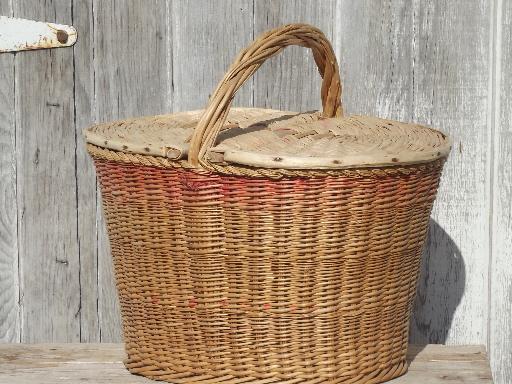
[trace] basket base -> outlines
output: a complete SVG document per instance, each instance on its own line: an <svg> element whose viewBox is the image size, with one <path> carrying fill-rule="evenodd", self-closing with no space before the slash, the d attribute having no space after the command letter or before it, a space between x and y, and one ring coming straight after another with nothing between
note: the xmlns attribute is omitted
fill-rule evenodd
<svg viewBox="0 0 512 384"><path fill-rule="evenodd" d="M404 360L397 364L381 369L351 377L350 376L330 378L315 377L303 378L299 377L286 379L282 379L275 377L260 378L250 377L238 377L227 375L221 376L217 376L202 374L178 372L170 370L165 370L153 365L148 365L140 363L135 363L125 360L124 363L129 372L135 375L143 376L156 381L162 381L179 384L214 384L218 383L229 384L268 384L273 383L278 384L311 384L328 383L333 384L337 383L344 384L376 384L385 382L401 376L407 372L408 368L408 363Z"/></svg>

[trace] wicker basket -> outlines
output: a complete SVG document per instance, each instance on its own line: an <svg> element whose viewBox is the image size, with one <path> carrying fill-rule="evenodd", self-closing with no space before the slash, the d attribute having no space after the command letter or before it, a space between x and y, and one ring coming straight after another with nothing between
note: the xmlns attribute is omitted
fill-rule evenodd
<svg viewBox="0 0 512 384"><path fill-rule="evenodd" d="M126 120L95 126L86 130L87 143L100 181L122 313L127 356L126 366L131 372L155 379L178 383L379 383L405 373L409 315L415 292L424 239L443 164L450 150L450 142L442 132L421 126L369 117L342 117L340 75L332 47L318 28L296 23L265 33L238 56L213 94L205 110ZM321 90L323 112L306 114L260 109L229 109L235 92L266 60L290 44L311 48L323 80Z"/></svg>

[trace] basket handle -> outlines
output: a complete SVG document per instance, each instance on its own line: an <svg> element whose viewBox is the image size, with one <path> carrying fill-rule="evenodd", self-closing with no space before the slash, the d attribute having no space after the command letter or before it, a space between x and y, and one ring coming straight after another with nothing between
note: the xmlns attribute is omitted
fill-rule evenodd
<svg viewBox="0 0 512 384"><path fill-rule="evenodd" d="M241 52L232 64L214 92L195 130L191 140L188 159L190 164L196 167L200 165L208 167L209 162L205 155L213 145L226 120L234 95L247 79L255 73L265 60L279 53L286 47L292 45L302 46L311 49L322 79L321 95L323 110L322 116L327 118L343 115L341 100L341 83L337 61L331 44L320 30L308 24L290 24L269 31L257 38L252 44Z"/></svg>

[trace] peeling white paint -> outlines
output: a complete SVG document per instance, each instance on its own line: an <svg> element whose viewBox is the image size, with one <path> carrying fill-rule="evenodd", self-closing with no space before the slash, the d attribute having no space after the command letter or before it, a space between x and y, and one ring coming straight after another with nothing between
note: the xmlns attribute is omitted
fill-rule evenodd
<svg viewBox="0 0 512 384"><path fill-rule="evenodd" d="M49 23L23 19L12 18L4 16L0 16L0 52L13 52L26 50L45 49L71 46L76 42L77 36L77 32L72 26Z"/></svg>

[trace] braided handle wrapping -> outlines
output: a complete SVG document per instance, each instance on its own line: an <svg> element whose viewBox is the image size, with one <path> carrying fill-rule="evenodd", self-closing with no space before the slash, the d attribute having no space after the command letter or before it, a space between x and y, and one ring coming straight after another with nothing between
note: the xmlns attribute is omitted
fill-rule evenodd
<svg viewBox="0 0 512 384"><path fill-rule="evenodd" d="M304 24L290 24L266 32L240 53L216 88L195 130L191 140L188 157L190 164L196 167L201 166L208 168L207 152L213 145L226 120L232 101L237 91L249 77L255 73L265 60L279 53L286 47L292 45L302 46L311 49L322 79L321 95L324 117L343 116L341 100L341 83L337 61L331 44L320 30L310 25Z"/></svg>

